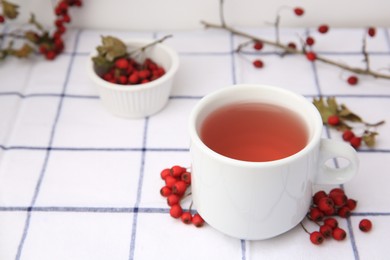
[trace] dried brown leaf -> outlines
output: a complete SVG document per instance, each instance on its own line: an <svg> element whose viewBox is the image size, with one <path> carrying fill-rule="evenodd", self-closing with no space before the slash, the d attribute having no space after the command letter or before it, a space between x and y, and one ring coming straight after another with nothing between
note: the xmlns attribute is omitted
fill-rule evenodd
<svg viewBox="0 0 390 260"><path fill-rule="evenodd" d="M9 2L5 0L3 0L1 1L3 8L3 12L4 16L8 18L9 19L15 19L18 15L19 14L18 10L19 6L13 3Z"/></svg>

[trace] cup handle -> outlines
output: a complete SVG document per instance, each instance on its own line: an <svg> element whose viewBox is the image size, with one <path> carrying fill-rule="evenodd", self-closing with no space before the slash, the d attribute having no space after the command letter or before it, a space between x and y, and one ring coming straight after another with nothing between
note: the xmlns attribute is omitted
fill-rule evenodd
<svg viewBox="0 0 390 260"><path fill-rule="evenodd" d="M358 171L359 161L355 149L349 144L338 141L327 139L321 139L320 147L319 160L318 159L319 167L319 172L315 181L316 184L341 184L346 182L353 178ZM349 163L347 166L340 168L332 168L326 165L326 162L330 159L336 158L338 157L343 158L349 161Z"/></svg>

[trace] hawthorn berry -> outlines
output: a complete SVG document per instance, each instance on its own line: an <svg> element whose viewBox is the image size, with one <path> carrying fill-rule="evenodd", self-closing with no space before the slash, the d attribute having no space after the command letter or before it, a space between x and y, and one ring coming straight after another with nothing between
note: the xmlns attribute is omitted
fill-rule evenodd
<svg viewBox="0 0 390 260"><path fill-rule="evenodd" d="M172 192L171 188L170 188L166 186L165 186L160 189L160 193L163 197L167 197L172 194Z"/></svg>
<svg viewBox="0 0 390 260"><path fill-rule="evenodd" d="M345 130L342 135L343 140L346 141L350 141L355 135L353 131L351 130Z"/></svg>
<svg viewBox="0 0 390 260"><path fill-rule="evenodd" d="M311 51L310 51L306 53L306 58L310 61L315 61L316 59L317 58L315 53Z"/></svg>
<svg viewBox="0 0 390 260"><path fill-rule="evenodd" d="M182 207L178 204L175 204L174 206L173 204L170 210L170 215L174 218L180 218L183 212L183 211Z"/></svg>
<svg viewBox="0 0 390 260"><path fill-rule="evenodd" d="M265 65L264 64L261 60L257 59L253 61L253 66L256 68L261 68Z"/></svg>
<svg viewBox="0 0 390 260"><path fill-rule="evenodd" d="M348 84L352 86L357 85L358 83L358 78L355 76L349 76L347 79Z"/></svg>
<svg viewBox="0 0 390 260"><path fill-rule="evenodd" d="M302 16L304 13L304 9L300 7L296 7L295 9L294 7L294 13L298 16Z"/></svg>
<svg viewBox="0 0 390 260"><path fill-rule="evenodd" d="M177 179L170 175L169 175L165 177L165 183L167 187L172 188L173 186L177 181Z"/></svg>
<svg viewBox="0 0 390 260"><path fill-rule="evenodd" d="M318 27L318 31L323 34L327 33L329 29L329 26L324 24L325 25L321 25Z"/></svg>
<svg viewBox="0 0 390 260"><path fill-rule="evenodd" d="M353 199L348 199L346 205L351 211L355 209L357 205L357 201Z"/></svg>
<svg viewBox="0 0 390 260"><path fill-rule="evenodd" d="M129 76L128 81L129 82L132 84L138 84L139 82L139 76L137 72L138 71L135 71Z"/></svg>
<svg viewBox="0 0 390 260"><path fill-rule="evenodd" d="M291 42L290 43L289 42L287 46L292 49L297 49L297 47L295 43Z"/></svg>
<svg viewBox="0 0 390 260"><path fill-rule="evenodd" d="M311 208L309 212L309 215L310 219L316 222L320 221L324 217L324 213L318 208Z"/></svg>
<svg viewBox="0 0 390 260"><path fill-rule="evenodd" d="M170 206L172 206L176 204L179 204L181 197L176 194L172 194L168 196L167 199L167 204Z"/></svg>
<svg viewBox="0 0 390 260"><path fill-rule="evenodd" d="M321 198L318 203L318 208L325 213L333 209L334 209L334 203L332 199L328 197L323 197L325 198Z"/></svg>
<svg viewBox="0 0 390 260"><path fill-rule="evenodd" d="M263 47L263 42L259 41L255 41L253 45L253 48L256 50L261 50Z"/></svg>
<svg viewBox="0 0 390 260"><path fill-rule="evenodd" d="M340 241L345 239L346 237L346 233L342 228L336 227L337 228L333 229L332 235L335 240Z"/></svg>
<svg viewBox="0 0 390 260"><path fill-rule="evenodd" d="M182 173L184 173L186 170L186 168L176 165L172 167L171 168L171 175L174 177L180 177Z"/></svg>
<svg viewBox="0 0 390 260"><path fill-rule="evenodd" d="M364 232L367 232L371 230L372 228L372 222L368 219L362 219L359 223L359 229Z"/></svg>
<svg viewBox="0 0 390 260"><path fill-rule="evenodd" d="M318 205L318 202L321 198L326 197L328 196L325 191L321 190L319 191L317 191L313 196L313 203L316 205Z"/></svg>
<svg viewBox="0 0 390 260"><path fill-rule="evenodd" d="M181 176L181 180L183 180L186 184L190 185L191 183L191 174L188 172L184 172Z"/></svg>
<svg viewBox="0 0 390 260"><path fill-rule="evenodd" d="M322 243L324 240L325 239L323 235L318 231L313 231L315 232L310 233L310 240L313 244L318 245L322 244Z"/></svg>
<svg viewBox="0 0 390 260"><path fill-rule="evenodd" d="M119 69L127 69L127 68L129 65L129 61L125 58L120 58L116 60L115 63L115 67Z"/></svg>
<svg viewBox="0 0 390 260"><path fill-rule="evenodd" d="M160 174L161 178L161 179L165 180L165 179L169 174L170 176L170 169L166 168L167 169L162 170Z"/></svg>
<svg viewBox="0 0 390 260"><path fill-rule="evenodd" d="M315 41L313 37L308 36L306 39L306 43L309 47L310 46L314 45Z"/></svg>
<svg viewBox="0 0 390 260"><path fill-rule="evenodd" d="M325 224L320 226L320 230L319 230L322 235L326 238L328 238L332 237L333 228L330 226Z"/></svg>
<svg viewBox="0 0 390 260"><path fill-rule="evenodd" d="M4 23L5 21L5 19L3 15L0 15L0 23Z"/></svg>
<svg viewBox="0 0 390 260"><path fill-rule="evenodd" d="M176 183L172 186L172 193L175 194L176 194L180 196L184 194L187 188L187 184L183 181L179 180L181 181L174 182Z"/></svg>
<svg viewBox="0 0 390 260"><path fill-rule="evenodd" d="M324 221L324 225L328 225L329 226L333 229L337 228L338 226L338 222L335 218L329 217L330 218L326 218Z"/></svg>
<svg viewBox="0 0 390 260"><path fill-rule="evenodd" d="M344 207L339 208L337 213L340 217L345 218L351 217L350 216L351 214L351 210L346 206L342 206Z"/></svg>
<svg viewBox="0 0 390 260"><path fill-rule="evenodd" d="M184 212L183 213L181 216L181 219L183 223L188 224L192 223L192 214L188 211Z"/></svg>
<svg viewBox="0 0 390 260"><path fill-rule="evenodd" d="M336 126L340 124L340 118L336 115L332 115L330 116L329 116L327 120L328 124L332 126Z"/></svg>
<svg viewBox="0 0 390 260"><path fill-rule="evenodd" d="M360 147L362 139L361 137L355 137L357 136L353 137L350 141L350 144L356 149L358 149Z"/></svg>
<svg viewBox="0 0 390 260"><path fill-rule="evenodd" d="M334 201L335 206L340 207L344 206L345 205L346 205L348 199L346 195L342 194L337 194L332 197L333 203Z"/></svg>
<svg viewBox="0 0 390 260"><path fill-rule="evenodd" d="M371 37L375 37L376 33L376 28L372 27L369 27L367 31L367 34Z"/></svg>
<svg viewBox="0 0 390 260"><path fill-rule="evenodd" d="M197 213L192 217L192 222L196 227L200 227L204 225L204 221L202 217Z"/></svg>

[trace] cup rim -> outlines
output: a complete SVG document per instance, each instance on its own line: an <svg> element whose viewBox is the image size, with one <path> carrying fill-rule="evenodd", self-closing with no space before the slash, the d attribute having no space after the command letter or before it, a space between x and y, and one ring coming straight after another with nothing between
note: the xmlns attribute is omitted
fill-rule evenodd
<svg viewBox="0 0 390 260"><path fill-rule="evenodd" d="M266 167L275 166L288 163L300 158L310 152L320 142L322 131L322 118L316 107L303 96L288 90L279 87L259 84L236 84L234 85L226 86L203 97L194 107L191 112L189 122L189 133L191 141L191 150L193 145L195 145L208 155L215 159L231 165L250 167ZM291 95L305 104L307 108L313 111L313 124L315 124L313 133L308 141L306 146L295 154L277 160L256 162L234 159L220 154L214 151L204 144L198 134L196 127L196 123L199 113L208 103L216 98L222 93L229 91L235 91L240 88L259 88L271 90L277 93L282 93Z"/></svg>
<svg viewBox="0 0 390 260"><path fill-rule="evenodd" d="M162 43L156 43L156 45L150 48L158 48L163 51L167 53L171 60L171 65L164 75L159 78L154 80L147 83L130 85L125 85L115 84L107 81L98 76L94 69L94 65L92 59L97 53L96 50L90 53L88 60L88 73L91 79L100 86L108 89L126 92L135 92L144 90L158 86L171 79L174 75L178 69L179 65L179 58L177 52L170 47ZM128 46L133 43L138 44L147 44L153 41L153 39L143 39L136 38L124 41L125 45Z"/></svg>

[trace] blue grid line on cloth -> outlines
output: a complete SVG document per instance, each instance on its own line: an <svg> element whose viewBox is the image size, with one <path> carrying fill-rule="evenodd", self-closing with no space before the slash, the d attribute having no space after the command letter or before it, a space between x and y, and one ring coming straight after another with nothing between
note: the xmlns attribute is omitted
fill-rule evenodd
<svg viewBox="0 0 390 260"><path fill-rule="evenodd" d="M40 188L45 176L46 170L50 155L50 150L47 150L41 171L38 179L30 206L33 207L39 194ZM22 253L25 240L28 234L31 218L31 211L27 210L28 213L26 218L25 225L23 231L22 237L18 246L17 254L16 255L16 259L20 259ZM56 114L51 130L49 142L49 147L52 145L54 138L56 128L61 111L63 103L63 98L60 98L59 101ZM62 93L65 93L71 71L72 71L72 66L74 61L75 55L72 55L67 68L65 80L62 89ZM76 49L78 45L79 39L82 31L78 31L75 40L75 44L74 48Z"/></svg>
<svg viewBox="0 0 390 260"><path fill-rule="evenodd" d="M133 208L102 208L84 207L80 208L74 207L35 207L33 206L38 195L40 184L44 177L44 171L45 167L43 167L31 205L31 207L0 207L0 211L27 211L29 220L31 216L31 212L39 211L50 212L56 211L77 212L104 212L115 213L128 212L143 213L168 213L169 209L159 208L138 208L142 186L142 180L140 180L139 189L139 196L137 192L137 205ZM65 93L67 82L74 58L78 54L75 52L70 54L72 57L68 68L67 77L66 77L62 94L30 94L26 95L16 92L0 93L0 95L16 95L22 98L27 98L39 96L45 96L50 97L52 96L61 97L55 122L54 122L50 139L53 140L55 130L55 126L61 111L61 105L63 101L63 98L93 98L97 100L98 96L67 95ZM49 158L49 150L100 150L119 151L123 148L61 148L51 147L50 143L48 147L35 148L33 147L10 147L0 146L0 149L4 150L19 149L33 149L48 150L44 165L46 165ZM186 152L189 150L185 148L180 149L150 148L145 148L147 132L144 129L144 143L143 148L124 148L125 151L129 151L142 152L144 158L146 151L173 151ZM368 212L366 213L353 213L352 216L389 216L390 213ZM197 99L202 98L199 96L172 96L171 99ZM231 51L232 61L232 72L233 82L236 82L235 76L234 53ZM23 235L24 236L19 247L21 247L20 254L23 246L23 242L28 232L28 223L26 219L25 229ZM242 259L245 259L245 253L246 249L245 242L241 240L241 248L243 252ZM352 97L362 97L366 98L372 96L364 95L337 95L335 96ZM359 152L389 152L389 150L359 150ZM319 78L318 77L314 63L313 68L315 78ZM376 95L375 98L389 98L389 96L380 96ZM321 90L317 79L316 84L319 91ZM390 47L389 36L386 30L387 39ZM130 246L130 252L134 253L135 243L133 246L133 252ZM358 252L355 252L355 258L358 258ZM76 39L76 43L80 36L79 32ZM351 233L350 222L348 228ZM135 240L136 234L134 233L134 244ZM145 121L145 128L147 128L147 124ZM355 241L351 243L356 246ZM77 44L75 44L75 49L77 49ZM233 36L231 36L232 42L233 40ZM381 53L381 55L385 54L389 53ZM20 256L18 248L18 255ZM142 175L142 169L140 175Z"/></svg>

